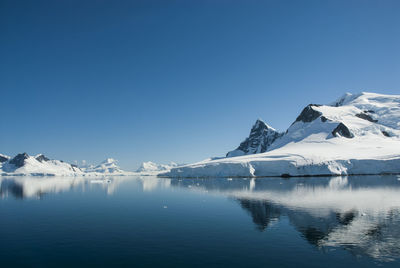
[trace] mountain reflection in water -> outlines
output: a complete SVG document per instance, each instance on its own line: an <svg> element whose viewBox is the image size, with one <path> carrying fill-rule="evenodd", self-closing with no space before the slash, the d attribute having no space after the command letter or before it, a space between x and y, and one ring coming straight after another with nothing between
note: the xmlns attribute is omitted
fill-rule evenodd
<svg viewBox="0 0 400 268"><path fill-rule="evenodd" d="M263 231L274 221L278 221L282 216L288 217L290 222L310 244L314 245L321 249L328 247L342 247L357 255L367 255L376 259L389 261L400 257L400 182L398 176L360 176L358 177L307 178L297 178L285 179L277 178L255 179L248 180L244 179L200 179L172 180L171 185L212 192L218 192L236 200L244 210L248 212L258 230Z"/></svg>
<svg viewBox="0 0 400 268"><path fill-rule="evenodd" d="M113 195L128 181L136 181L143 191L151 191L159 188L172 189L180 188L190 192L206 192L212 195L221 195L233 200L245 211L249 214L257 229L261 232L268 230L273 222L279 221L285 217L307 242L321 250L340 247L357 256L368 256L380 261L394 261L400 257L400 179L396 176L353 176L355 177L305 178L266 178L252 179L240 178L228 179L224 178L214 179L162 179L154 177L125 177L97 179L75 178L5 177L0 178L0 196L4 199L12 196L19 199L42 198L45 194L66 192L72 189L80 189L85 192L95 187L104 189L107 194Z"/></svg>

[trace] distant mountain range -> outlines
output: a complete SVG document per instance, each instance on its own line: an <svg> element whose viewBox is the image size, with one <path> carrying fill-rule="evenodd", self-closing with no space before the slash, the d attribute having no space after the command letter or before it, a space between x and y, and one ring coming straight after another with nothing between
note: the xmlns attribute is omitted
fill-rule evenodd
<svg viewBox="0 0 400 268"><path fill-rule="evenodd" d="M155 173L159 173L161 172L171 170L169 169L174 168L180 166L179 164L172 162L169 164L157 164L153 162L149 161L145 162L144 161L136 171L137 172L142 174L143 175L147 174L150 175L154 175Z"/></svg>
<svg viewBox="0 0 400 268"><path fill-rule="evenodd" d="M327 105L310 104L305 107L285 132L280 132L274 129L261 120L257 120L250 132L249 136L234 150L227 153L227 157L218 159L208 159L204 161L172 169L168 172L162 173L161 176L176 177L188 177L277 176L349 175L354 174L367 174L400 173L400 95L387 95L372 93L365 93L353 94L347 93L337 100Z"/></svg>
<svg viewBox="0 0 400 268"><path fill-rule="evenodd" d="M21 153L12 158L8 156L0 154L0 174L4 176L11 175L20 175L43 176L92 176L115 175L129 175L131 172L126 172L120 169L116 160L109 158L98 165L92 166L79 167L76 165L67 163L60 160L52 160L42 154L31 156L26 153Z"/></svg>
<svg viewBox="0 0 400 268"><path fill-rule="evenodd" d="M86 164L78 166L78 165L65 162L61 160L54 160L50 159L43 154L39 154L35 156L31 156L26 153L19 153L14 158L0 153L0 176L116 176L139 175L141 176L156 175L161 172L165 172L175 167L182 166L173 162L169 164L157 164L153 162L143 162L135 172L124 171L118 166L118 161L112 158L108 158L99 164L97 165L90 165Z"/></svg>
<svg viewBox="0 0 400 268"><path fill-rule="evenodd" d="M210 158L197 163L186 165L180 165L173 163L162 165L151 162L144 162L136 172L123 171L118 165L116 160L109 158L98 165L89 165L79 166L59 160L52 160L42 154L31 156L26 153L22 153L12 157L0 153L0 175L73 176L134 175L157 175L169 177L226 177L299 176L385 174L400 174L400 95L385 95L373 93L366 93L354 94L347 93L337 100L327 105L310 104L305 107L285 132L278 132L259 118L251 129L250 134L236 149L227 153L225 157Z"/></svg>

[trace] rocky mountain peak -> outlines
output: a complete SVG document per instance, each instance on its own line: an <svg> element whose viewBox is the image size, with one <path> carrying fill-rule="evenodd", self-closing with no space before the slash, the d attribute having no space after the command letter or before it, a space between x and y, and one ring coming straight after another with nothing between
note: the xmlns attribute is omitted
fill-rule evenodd
<svg viewBox="0 0 400 268"><path fill-rule="evenodd" d="M40 154L36 156L35 159L40 162L45 162L51 160L44 155L42 154Z"/></svg>
<svg viewBox="0 0 400 268"><path fill-rule="evenodd" d="M29 155L26 153L20 153L22 154L18 154L13 158L11 159L9 163L14 165L15 166L19 168L20 167L24 166L25 162L25 160L29 158Z"/></svg>
<svg viewBox="0 0 400 268"><path fill-rule="evenodd" d="M312 108L315 107L319 107L322 105L313 104L309 104L304 108L300 114L296 119L294 123L300 121L306 123L311 122L318 118L318 117L322 115L322 113Z"/></svg>
<svg viewBox="0 0 400 268"><path fill-rule="evenodd" d="M257 119L257 120L251 129L250 133L248 138L247 138L241 143L237 149L232 151L228 152L226 156L230 157L248 154L260 153L265 152L272 143L278 138L283 135L273 128L268 125L261 119Z"/></svg>

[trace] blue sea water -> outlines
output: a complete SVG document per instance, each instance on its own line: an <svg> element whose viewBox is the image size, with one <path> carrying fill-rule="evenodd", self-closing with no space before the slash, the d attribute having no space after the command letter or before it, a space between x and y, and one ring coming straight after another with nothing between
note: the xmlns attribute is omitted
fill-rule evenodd
<svg viewBox="0 0 400 268"><path fill-rule="evenodd" d="M400 267L400 179L396 176L359 176L361 177L275 178L168 179L152 177L113 177L102 179L42 177L0 177L0 267L263 267Z"/></svg>

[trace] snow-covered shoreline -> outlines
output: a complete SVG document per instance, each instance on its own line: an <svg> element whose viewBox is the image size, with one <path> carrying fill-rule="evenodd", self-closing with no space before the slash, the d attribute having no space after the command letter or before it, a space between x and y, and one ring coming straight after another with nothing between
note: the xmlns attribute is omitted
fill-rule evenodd
<svg viewBox="0 0 400 268"><path fill-rule="evenodd" d="M319 105L311 104L306 107L283 135L277 138L271 144L263 135L271 135L269 128L263 128L269 131L258 131L255 136L254 126L247 141L239 146L234 155L242 155L212 160L207 160L181 167L173 168L168 172L160 173L160 177L273 177L290 177L363 175L400 174L400 95L384 95L372 93L361 93L355 95L347 94L329 105ZM253 153L260 151L253 148L267 148L264 153ZM244 148L243 144L248 144L249 148Z"/></svg>
<svg viewBox="0 0 400 268"><path fill-rule="evenodd" d="M84 178L118 176L154 176L160 174L158 173L169 171L171 168L181 166L173 162L166 164L157 164L153 162L143 162L139 168L135 171L125 171L120 168L118 164L118 161L112 158L108 158L97 165L88 165L84 160L83 165L80 166L59 160L52 160L41 154L35 156L31 156L26 153L22 153L12 157L0 154L0 177L16 177L20 176L41 177L80 177Z"/></svg>
<svg viewBox="0 0 400 268"><path fill-rule="evenodd" d="M59 160L52 160L41 154L33 156L24 153L11 157L0 154L0 176L52 176L85 177L124 176L132 175L187 178L218 177L298 177L400 174L400 95L386 95L370 93L351 94L347 93L336 101L327 105L308 104L285 132L279 132L258 118L252 129L249 136L234 150L227 153L227 157L210 158L200 162L187 165L181 165L173 163L161 165L151 162L144 162L136 172L123 171L117 164L116 160L109 158L98 165L87 165L79 166Z"/></svg>
<svg viewBox="0 0 400 268"><path fill-rule="evenodd" d="M115 159L109 158L95 166L93 165L79 167L76 165L59 160L52 160L41 154L35 156L31 156L26 153L22 153L12 157L1 155L0 168L0 176L20 176L51 177L93 177L116 176L124 176L133 175L133 173L121 170Z"/></svg>

